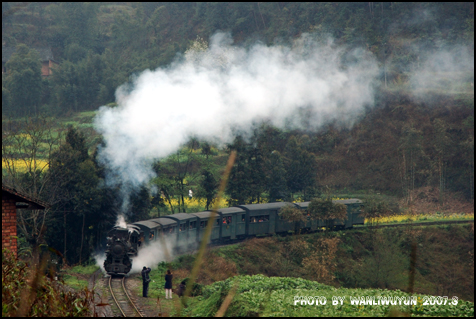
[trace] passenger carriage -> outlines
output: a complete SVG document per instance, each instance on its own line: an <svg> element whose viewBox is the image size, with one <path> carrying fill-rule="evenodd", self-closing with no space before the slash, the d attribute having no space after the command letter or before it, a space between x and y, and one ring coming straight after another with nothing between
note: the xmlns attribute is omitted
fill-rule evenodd
<svg viewBox="0 0 476 319"><path fill-rule="evenodd" d="M218 213L221 218L221 232L220 237L222 240L226 240L240 238L245 237L246 233L246 211L241 208L237 207L231 207L227 208L218 209Z"/></svg>
<svg viewBox="0 0 476 319"><path fill-rule="evenodd" d="M187 249L190 246L194 245L198 242L196 241L198 234L198 222L199 218L191 214L181 213L176 213L178 214L166 215L161 218L170 219L177 222L177 245L178 247Z"/></svg>
<svg viewBox="0 0 476 319"><path fill-rule="evenodd" d="M201 241L212 213L210 210L196 213L181 213L163 216L159 218L136 222L128 226L129 230L123 230L118 227L113 228L110 232L116 234L116 238L122 238L128 245L124 249L108 244L107 257L105 266L108 273L127 273L131 267L130 257L138 252L135 248L139 244L147 244L163 240L169 251L186 251ZM326 226L326 222L322 220L312 220L307 212L310 202L293 203L281 202L253 204L219 209L212 221L213 225L209 242L217 243L261 235L271 235L277 233L287 233L294 230L295 223L279 216L280 209L287 205L292 205L302 210L307 219L299 224L301 231L315 231ZM358 199L349 199L345 200L333 200L333 203L340 203L347 206L347 221L334 220L332 225L336 228L346 229L351 228L355 225L364 225L364 219L361 213L362 201ZM133 229L134 236L130 236L129 231Z"/></svg>
<svg viewBox="0 0 476 319"><path fill-rule="evenodd" d="M276 233L276 224L279 210L288 203L282 202L276 202L274 203L242 205L237 206L246 211L246 225L245 230L246 236L253 236L267 234L272 234Z"/></svg>

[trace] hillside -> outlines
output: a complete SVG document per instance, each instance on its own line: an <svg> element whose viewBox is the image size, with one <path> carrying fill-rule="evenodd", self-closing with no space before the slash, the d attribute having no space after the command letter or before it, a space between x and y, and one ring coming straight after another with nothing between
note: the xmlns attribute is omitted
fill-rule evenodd
<svg viewBox="0 0 476 319"><path fill-rule="evenodd" d="M472 258L474 251L474 231L472 225L452 225L408 228L369 230L348 230L344 232L318 233L298 236L257 238L238 244L210 249L205 256L187 307L161 299L162 311L170 315L213 316L225 305L226 316L390 316L402 315L411 311L412 315L437 316L472 316L474 312L474 278L470 274L474 273ZM194 255L183 255L168 263L164 262L152 270L148 305L155 307L156 297L163 297L164 272L170 268L174 276L174 288L189 275L196 260ZM411 308L406 305L363 304L353 305L350 298L374 297L377 303L380 297L409 297L410 244L416 243L415 281L412 288L417 299L417 305ZM295 296L326 297L326 305L321 298L318 305L294 305ZM431 296L448 296L447 305L435 303L424 303ZM332 304L333 297L345 297L345 301L338 305ZM131 280L140 279L140 275L132 274Z"/></svg>
<svg viewBox="0 0 476 319"><path fill-rule="evenodd" d="M2 47L14 52L5 63L2 78L2 180L27 194L53 204L47 214L36 214L32 221L20 216L19 246L27 252L31 245L46 244L64 252L65 261L73 264L90 260L95 249L103 248L105 235L121 212L132 222L171 213L210 209L230 151L239 151L221 205L282 201L309 200L316 197L337 194L376 196L398 202L407 212L442 213L471 213L474 199L474 3L39 3L2 3ZM42 76L40 53L49 48L53 57L50 76ZM148 97L139 103L129 103L128 96Z"/></svg>
<svg viewBox="0 0 476 319"><path fill-rule="evenodd" d="M27 3L2 2L2 48L13 48L20 44L33 48L50 48L58 67L51 77L42 82L39 76L30 79L30 92L24 92L23 98L13 82L19 81L7 76L2 83L2 114L21 115L43 112L58 114L96 109L101 105L114 102L116 88L144 70L165 66L184 53L191 43L199 37L207 41L219 31L229 32L237 46L249 47L259 41L268 45L289 45L304 34L309 33L323 40L332 39L348 53L357 47L370 51L382 68L378 80L387 87L396 84L400 86L417 86L419 94L434 89L457 92L474 90L468 85L475 77L468 70L465 60L474 56L474 3L296 3L292 2L264 3L68 3L37 2ZM430 67L432 74L424 73L414 77L415 70ZM16 67L10 62L5 66L11 70ZM353 59L347 55L348 63Z"/></svg>

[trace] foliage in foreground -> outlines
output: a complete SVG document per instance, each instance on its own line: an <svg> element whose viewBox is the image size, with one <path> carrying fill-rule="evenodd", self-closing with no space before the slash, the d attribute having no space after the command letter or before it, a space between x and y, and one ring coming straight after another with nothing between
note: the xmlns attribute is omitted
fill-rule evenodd
<svg viewBox="0 0 476 319"><path fill-rule="evenodd" d="M408 294L399 290L369 289L354 289L336 288L311 281L298 278L280 277L266 277L261 275L253 276L238 276L218 282L204 288L202 296L197 298L199 302L188 310L190 315L197 316L213 316L217 311L234 286L238 286L233 299L226 312L226 316L350 316L383 316L398 313L408 313L410 306L364 305L366 306L351 305L349 297L379 296L386 297L408 297ZM423 295L415 295L419 297L417 306L412 307L411 314L429 316L474 316L474 304L468 301L458 300L458 305L444 305L422 306ZM294 305L294 296L324 296L327 300L327 304L318 306L302 305ZM332 296L346 296L343 305L332 306Z"/></svg>
<svg viewBox="0 0 476 319"><path fill-rule="evenodd" d="M72 292L65 288L64 284L51 280L45 273L44 261L42 262L43 266L32 267L27 263L15 259L10 252L6 250L2 250L2 317L20 316L35 317L51 317L55 316L60 317L71 316L75 317L90 316L91 312L89 305L91 305L94 299L94 292L86 289L76 292Z"/></svg>

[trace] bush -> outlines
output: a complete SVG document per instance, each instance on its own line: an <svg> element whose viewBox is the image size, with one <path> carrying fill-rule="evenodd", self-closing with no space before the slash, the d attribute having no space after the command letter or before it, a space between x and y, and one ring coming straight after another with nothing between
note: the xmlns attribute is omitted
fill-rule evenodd
<svg viewBox="0 0 476 319"><path fill-rule="evenodd" d="M94 299L94 291L90 291L86 288L78 292L71 292L65 287L64 283L52 280L54 274L50 272L50 276L45 275L45 267L47 258L43 258L39 264L23 262L16 259L10 251L2 249L2 316L7 317L19 316L38 317L91 316L91 312L90 305L93 305Z"/></svg>

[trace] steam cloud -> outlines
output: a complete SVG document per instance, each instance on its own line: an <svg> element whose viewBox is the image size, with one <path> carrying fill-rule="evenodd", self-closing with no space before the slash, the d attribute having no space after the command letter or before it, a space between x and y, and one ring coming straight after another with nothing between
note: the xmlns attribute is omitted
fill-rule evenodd
<svg viewBox="0 0 476 319"><path fill-rule="evenodd" d="M154 242L146 246L139 249L137 256L133 258L132 265L131 274L136 273L140 273L144 266L153 268L157 266L160 262L168 260L166 255L164 251L168 251L170 258L173 258L172 253L172 248L174 245L174 241L170 239L163 243L167 246L165 247L159 242Z"/></svg>
<svg viewBox="0 0 476 319"><path fill-rule="evenodd" d="M116 95L118 104L117 108L101 107L95 120L96 129L104 136L106 146L100 150L100 159L117 175L108 182L136 187L148 181L153 175L151 164L153 160L163 158L177 151L191 136L219 143L231 142L234 130L249 131L254 123L265 120L278 127L298 128L304 125L309 129L317 128L328 120L337 120L342 123L351 123L366 105L374 103L372 84L379 71L374 57L367 51L358 49L348 52L329 41L324 43L313 40L311 36L306 34L294 42L292 47L256 44L247 49L233 46L230 34L218 33L211 38L209 49L204 50L188 51L182 59L178 59L167 68L159 68L154 71L147 70L135 78L132 85L124 85L117 90Z"/></svg>
<svg viewBox="0 0 476 319"><path fill-rule="evenodd" d="M417 65L410 78L410 82L413 93L420 98L425 98L432 95L436 92L457 93L464 92L474 89L470 86L474 81L474 51L470 50L468 46L456 45L450 48L443 48L429 52L423 51L421 64Z"/></svg>

